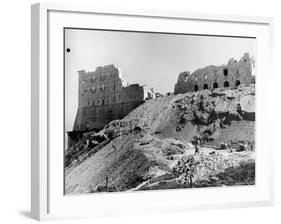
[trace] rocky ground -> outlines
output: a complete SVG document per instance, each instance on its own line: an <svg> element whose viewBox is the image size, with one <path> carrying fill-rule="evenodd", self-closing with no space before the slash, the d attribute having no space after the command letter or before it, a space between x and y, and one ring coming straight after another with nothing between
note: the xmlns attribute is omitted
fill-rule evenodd
<svg viewBox="0 0 281 224"><path fill-rule="evenodd" d="M213 91L207 90L191 93L165 96L147 101L129 114L124 119L113 121L98 133L87 132L81 140L73 147L67 150L65 160L65 190L67 194L87 193L107 191L130 191L160 189L219 186L253 184L255 183L255 85L241 86L235 89L217 89ZM197 142L201 143L198 147L199 153L194 154Z"/></svg>

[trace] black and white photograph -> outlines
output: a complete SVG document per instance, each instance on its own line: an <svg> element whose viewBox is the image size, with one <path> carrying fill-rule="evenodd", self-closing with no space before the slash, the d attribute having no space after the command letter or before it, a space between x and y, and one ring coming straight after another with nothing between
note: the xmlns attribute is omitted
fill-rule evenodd
<svg viewBox="0 0 281 224"><path fill-rule="evenodd" d="M256 184L255 115L256 38L251 37L221 36L180 33L161 33L155 32L65 28L64 33L64 167L64 194L70 195L96 193L183 189L187 191L191 188L234 187Z"/></svg>
<svg viewBox="0 0 281 224"><path fill-rule="evenodd" d="M281 223L281 152L280 148L281 118L280 88L281 84L280 66L281 50L281 15L278 1L269 0L256 2L241 0L229 2L218 0L207 1L115 0L61 0L51 1L25 0L1 1L1 75L1 145L0 224L31 224L49 221L55 224L111 224L174 224L185 223L208 224Z"/></svg>

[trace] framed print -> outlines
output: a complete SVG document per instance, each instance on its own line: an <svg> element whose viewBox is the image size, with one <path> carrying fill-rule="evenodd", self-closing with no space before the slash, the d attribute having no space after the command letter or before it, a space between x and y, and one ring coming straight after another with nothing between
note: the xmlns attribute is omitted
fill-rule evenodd
<svg viewBox="0 0 281 224"><path fill-rule="evenodd" d="M273 203L273 159L273 148L269 134L270 116L267 91L271 84L268 76L272 75L273 19L241 16L232 16L179 12L109 9L101 9L79 6L42 3L32 5L32 200L32 216L39 220L64 218L91 217L145 213L182 211L196 209L269 205Z"/></svg>

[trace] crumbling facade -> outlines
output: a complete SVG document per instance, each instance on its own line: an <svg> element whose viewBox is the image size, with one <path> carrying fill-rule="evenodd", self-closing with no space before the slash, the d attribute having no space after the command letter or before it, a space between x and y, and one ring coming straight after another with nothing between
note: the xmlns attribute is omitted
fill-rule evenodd
<svg viewBox="0 0 281 224"><path fill-rule="evenodd" d="M245 53L242 58L238 61L232 58L229 60L227 65L217 66L209 66L197 70L191 74L187 71L179 74L177 83L175 85L174 92L175 94L182 93L197 91L201 90L208 89L212 90L217 88L236 87L242 84L250 84L255 82L255 78L252 74L252 68L253 62L248 53Z"/></svg>
<svg viewBox="0 0 281 224"><path fill-rule="evenodd" d="M107 65L103 67L97 67L95 71L91 72L87 72L83 70L78 72L79 74L79 80L78 109L73 129L74 132L77 132L102 129L106 124L113 120L124 118L128 113L137 107L147 99L155 98L155 95L153 89L148 87L137 84L128 85L126 81L121 78L121 74L119 69L113 65Z"/></svg>

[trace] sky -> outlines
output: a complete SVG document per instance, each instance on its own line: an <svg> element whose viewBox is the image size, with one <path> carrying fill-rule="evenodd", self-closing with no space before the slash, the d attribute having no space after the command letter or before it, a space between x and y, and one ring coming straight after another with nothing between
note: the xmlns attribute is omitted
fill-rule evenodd
<svg viewBox="0 0 281 224"><path fill-rule="evenodd" d="M72 130L77 110L78 100L78 70L94 71L96 67L112 64L120 68L122 74L122 78L131 84L135 83L146 84L154 88L155 91L164 94L168 92L173 92L174 86L177 81L178 74L184 71L192 72L199 68L209 65L218 65L226 64L230 58L234 58L238 60L247 52L255 58L255 49L256 40L251 38L226 37L174 34L111 31L72 29L65 29L65 48L70 48L70 52L65 52L65 125L66 131Z"/></svg>

